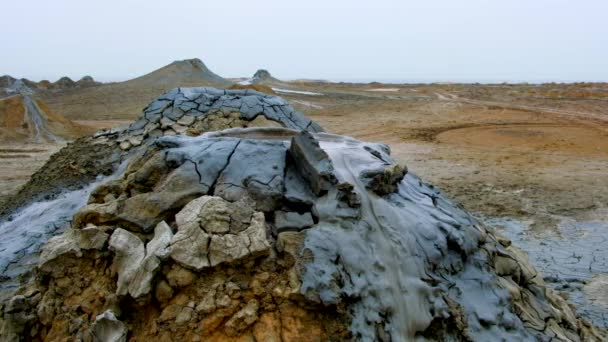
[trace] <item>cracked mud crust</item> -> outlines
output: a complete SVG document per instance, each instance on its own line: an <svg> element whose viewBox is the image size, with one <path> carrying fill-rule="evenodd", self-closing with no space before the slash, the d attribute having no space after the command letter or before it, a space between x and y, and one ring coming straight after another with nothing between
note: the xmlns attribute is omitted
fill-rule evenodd
<svg viewBox="0 0 608 342"><path fill-rule="evenodd" d="M2 335L54 339L66 332L86 340L101 333L132 339L228 340L232 339L289 340L310 338L320 340L492 340L496 339L535 340L547 338L576 341L601 340L604 333L578 317L566 301L547 287L522 252L445 198L441 192L395 165L386 146L324 133L312 134L289 129L246 128L193 137L180 136L160 138L131 162L122 175L94 189L87 205L75 213L71 229L47 242L33 282L19 290L3 307Z"/></svg>

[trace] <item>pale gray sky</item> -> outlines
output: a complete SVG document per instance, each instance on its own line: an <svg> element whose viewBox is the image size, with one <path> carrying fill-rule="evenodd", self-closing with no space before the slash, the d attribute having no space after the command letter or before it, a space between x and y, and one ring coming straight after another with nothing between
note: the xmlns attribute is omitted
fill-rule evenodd
<svg viewBox="0 0 608 342"><path fill-rule="evenodd" d="M138 76L178 59L199 57L216 73L226 77L250 76L259 68L266 68L279 78L297 78L453 81L564 81L591 80L608 81L608 0L367 0L308 0L296 1L274 0L189 1L123 0L87 1L77 0L1 0L0 73L37 80L46 79L53 81L65 74L75 79L87 74L104 81L121 81Z"/></svg>

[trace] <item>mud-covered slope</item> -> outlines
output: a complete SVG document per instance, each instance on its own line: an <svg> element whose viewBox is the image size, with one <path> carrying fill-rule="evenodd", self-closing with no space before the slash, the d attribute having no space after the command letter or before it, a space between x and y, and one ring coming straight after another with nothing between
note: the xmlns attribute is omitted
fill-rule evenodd
<svg viewBox="0 0 608 342"><path fill-rule="evenodd" d="M236 90L227 90L204 87L197 88L176 88L159 96L145 108L139 120L127 127L101 131L91 137L82 138L70 143L57 154L53 156L11 200L0 204L0 218L5 217L15 210L31 201L51 197L62 191L77 189L94 180L96 176L101 174L108 175L132 149L163 135L185 134L194 136L209 131L234 127L263 126L273 125L318 132L323 130L320 126L295 110L282 98L248 89Z"/></svg>
<svg viewBox="0 0 608 342"><path fill-rule="evenodd" d="M174 136L158 139L132 160L119 178L106 182L92 192L88 204L74 215L70 229L46 243L38 264L36 280L8 301L3 311L3 336L29 336L54 340L67 328L72 336L84 338L111 336L134 340L229 340L246 339L267 340L375 340L386 341L429 340L602 340L602 333L578 318L565 299L546 287L523 253L445 198L440 192L392 162L387 146L335 135L282 128L246 128L212 132L199 137Z"/></svg>

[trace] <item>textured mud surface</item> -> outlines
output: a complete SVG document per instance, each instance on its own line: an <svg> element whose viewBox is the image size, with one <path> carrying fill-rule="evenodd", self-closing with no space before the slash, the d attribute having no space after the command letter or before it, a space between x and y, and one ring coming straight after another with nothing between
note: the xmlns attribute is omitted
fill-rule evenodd
<svg viewBox="0 0 608 342"><path fill-rule="evenodd" d="M554 280L537 272L522 251L445 198L443 194L394 162L387 146L319 132L321 128L293 110L281 99L248 91L233 93L206 88L176 89L160 97L145 109L144 117L128 127L102 132L90 140L108 147L129 165L113 179L92 190L86 205L73 214L69 229L49 240L43 248L32 278L2 307L1 334L7 338L29 337L55 340L68 335L86 340L98 338L165 340L295 340L299 339L372 340L605 340L605 333L580 318L567 301L545 284ZM590 293L601 293L601 281L594 278L584 290ZM269 128L222 129L257 125L274 126Z"/></svg>
<svg viewBox="0 0 608 342"><path fill-rule="evenodd" d="M496 227L515 244L527 252L532 262L542 274L548 285L568 295L569 300L575 304L579 313L601 327L608 328L608 304L605 299L606 293L598 289L608 271L608 251L605 247L608 242L606 235L608 228L608 223L601 220L593 220L580 222L562 217L558 225L558 230L553 232L535 232L529 229L530 223L516 219L503 219L487 219L487 223Z"/></svg>
<svg viewBox="0 0 608 342"><path fill-rule="evenodd" d="M297 319L296 326L307 326L307 333L320 339L411 340L415 338L437 340L535 340L546 338L589 340L600 339L602 333L578 319L565 300L548 288L522 253L447 200L439 191L395 166L387 146L324 133L314 134L286 129L232 129L196 137L175 136L158 139L131 161L121 177L104 183L92 192L87 205L74 214L71 228L50 240L42 250L34 281L12 298L4 309L3 332L7 337L24 336L53 338L67 322L78 321L70 333L85 339L104 334L142 338L262 338L265 328L277 314L281 315L281 326L264 332L299 339L304 332L288 330L289 319ZM88 302L92 290L98 300L78 311L77 304L58 316L59 304L71 297ZM64 283L73 273L95 263L94 271L82 274L75 286ZM278 286L268 293L257 288L260 277ZM294 307L304 310L292 318ZM127 314L135 308L141 315ZM310 320L309 315L326 318Z"/></svg>
<svg viewBox="0 0 608 342"><path fill-rule="evenodd" d="M210 88L188 88L183 90L179 88L162 95L145 109L142 119L127 127L102 131L92 137L84 137L70 143L52 156L46 164L36 172L17 194L6 199L0 206L0 231L5 237L0 244L1 259L0 264L3 276L0 280L3 289L12 289L18 284L17 277L27 271L35 260L35 254L42 243L50 236L62 231L70 220L74 211L84 205L96 182L113 174L125 160L137 155L158 137L179 134L197 135L204 132L233 127L241 127L261 125L281 126L320 131L320 127L296 111L283 100L277 97L249 90L221 90ZM264 156L260 156L258 163L265 164ZM29 227L25 232L23 226Z"/></svg>
<svg viewBox="0 0 608 342"><path fill-rule="evenodd" d="M276 126L308 130L312 132L322 131L320 126L293 109L286 101L278 97L247 89L243 90L227 90L202 87L198 88L177 88L161 95L145 108L141 119L126 127L103 130L92 137L81 138L69 144L49 160L15 196L0 202L0 218L5 218L16 209L25 205L32 200L52 198L65 190L76 190L90 183L100 174L107 175L111 174L123 160L130 155L135 154L144 141L150 141L160 136L181 134L198 135L204 132L224 129L232 127L265 126Z"/></svg>

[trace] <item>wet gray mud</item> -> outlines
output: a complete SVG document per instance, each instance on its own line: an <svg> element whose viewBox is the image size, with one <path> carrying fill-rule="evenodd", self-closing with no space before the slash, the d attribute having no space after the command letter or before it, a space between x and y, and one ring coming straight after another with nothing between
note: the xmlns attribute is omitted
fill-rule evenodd
<svg viewBox="0 0 608 342"><path fill-rule="evenodd" d="M547 308L554 307L570 312L567 306L535 280L537 275L527 263L502 245L474 218L444 197L440 191L396 167L386 145L361 142L351 138L323 133L314 134L287 129L249 128L210 133L197 138L166 137L158 141L164 161L177 167L168 178L181 185L184 179L198 178L196 193L187 196L213 195L234 202L245 197L253 198L256 209L266 212L267 217L279 217L279 212L313 216L315 225L298 230L306 233L302 251L303 267L301 292L308 300L329 306L347 301L352 322L350 328L356 340L373 340L456 339L465 337L475 340L536 340L559 333L569 336L572 332L561 331L560 324L573 328L577 323L566 323L560 315ZM145 231L156 224L135 216L125 216L120 213L109 221L127 219ZM294 229L281 230L277 220L269 220L273 237ZM501 276L494 268L501 258L515 261L514 266L501 267ZM172 189L185 196L178 188L164 184L163 188ZM467 328L455 328L463 321Z"/></svg>
<svg viewBox="0 0 608 342"><path fill-rule="evenodd" d="M530 222L520 220L513 218L493 218L485 219L486 223L497 228L497 230L511 240L518 246L527 252L532 263L542 274L547 284L559 291L567 294L570 301L576 305L579 314L601 327L608 328L608 307L605 300L585 290L594 280L608 275L608 222L600 220L582 221L577 221L571 218L562 217L558 219L557 231L549 230L542 232L533 232L529 230Z"/></svg>
<svg viewBox="0 0 608 342"><path fill-rule="evenodd" d="M73 214L87 203L88 197L97 186L113 178L124 171L124 167L119 167L115 175L103 177L103 176L82 189L65 192L51 200L33 202L8 219L0 220L0 262L0 270L2 275L0 279L0 299L3 299L19 286L20 277L32 269L38 261L37 253L42 244L54 235L62 232L71 222Z"/></svg>
<svg viewBox="0 0 608 342"><path fill-rule="evenodd" d="M209 129L217 129L239 125L246 125L260 117L281 126L314 132L323 131L319 125L294 109L282 98L250 90L227 90L204 87L191 88L176 88L161 95L145 108L141 119L124 128L101 131L91 137L85 137L69 144L50 159L14 197L0 204L0 271L0 292L6 294L18 287L20 276L27 273L36 263L39 247L52 236L61 233L70 223L73 214L87 203L89 196L96 186L121 174L132 156L146 150L159 136L184 133L186 129L193 129L197 135ZM27 93L23 92L24 102L36 133L36 140L58 142L63 141L45 128L40 109ZM258 162L263 163L263 155Z"/></svg>

